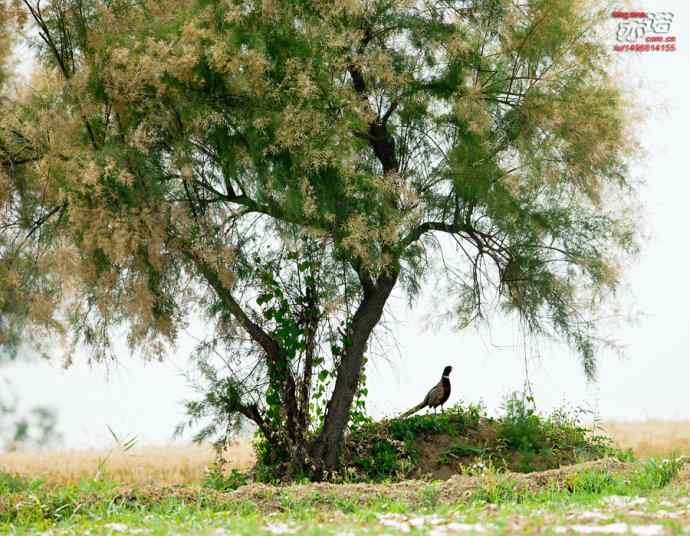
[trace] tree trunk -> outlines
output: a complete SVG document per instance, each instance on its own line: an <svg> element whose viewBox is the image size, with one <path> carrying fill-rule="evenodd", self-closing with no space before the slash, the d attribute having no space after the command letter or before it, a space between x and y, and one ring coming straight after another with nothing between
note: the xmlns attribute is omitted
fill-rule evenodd
<svg viewBox="0 0 690 536"><path fill-rule="evenodd" d="M364 297L353 318L348 334L351 344L345 348L341 361L338 367L334 390L327 404L323 430L315 441L311 452L313 461L317 464L317 474L336 469L352 403L358 387L365 349L368 339L382 315L384 306L397 280L398 271L382 275L374 285L364 287Z"/></svg>

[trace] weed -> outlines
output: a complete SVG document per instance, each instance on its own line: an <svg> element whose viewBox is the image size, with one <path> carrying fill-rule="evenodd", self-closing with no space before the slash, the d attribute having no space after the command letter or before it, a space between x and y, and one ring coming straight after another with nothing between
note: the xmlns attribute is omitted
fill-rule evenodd
<svg viewBox="0 0 690 536"><path fill-rule="evenodd" d="M492 473L499 473L503 469L499 469L491 458L482 459L470 464L458 464L458 470L459 474L470 476L480 476L487 472Z"/></svg>
<svg viewBox="0 0 690 536"><path fill-rule="evenodd" d="M570 489L573 493L596 494L602 494L608 491L613 491L617 486L619 481L611 474L607 471L595 470L587 470L577 474L569 484Z"/></svg>
<svg viewBox="0 0 690 536"><path fill-rule="evenodd" d="M517 486L515 480L508 476L499 473L487 472L483 474L481 483L474 495L473 499L492 504L496 504L508 502L522 502L527 495L532 495L527 491L519 491Z"/></svg>
<svg viewBox="0 0 690 536"><path fill-rule="evenodd" d="M358 470L369 480L378 481L398 475L405 476L403 471L413 465L409 460L409 452L404 442L393 439L382 437L374 439L371 435L370 438L374 440L364 445L360 445L361 450L356 457L351 458L350 465ZM352 472L348 472L348 476L352 476Z"/></svg>
<svg viewBox="0 0 690 536"><path fill-rule="evenodd" d="M685 462L684 458L678 457L671 457L673 458L661 459L651 458L642 463L630 481L634 486L645 489L653 489L660 488L668 484L677 474Z"/></svg>
<svg viewBox="0 0 690 536"><path fill-rule="evenodd" d="M481 502L495 504L532 502L538 504L549 502L567 502L577 497L596 497L613 494L618 495L642 495L664 487L675 477L685 461L682 457L670 459L655 459L634 463L632 469L621 473L613 473L607 470L597 469L587 469L574 475L565 482L550 481L536 489L526 486L520 486L511 476L487 470L483 472L481 482L472 498Z"/></svg>
<svg viewBox="0 0 690 536"><path fill-rule="evenodd" d="M511 468L521 472L528 472L609 456L623 458L627 456L613 448L606 436L595 434L580 423L578 415L561 408L546 417L539 415L528 399L518 393L513 393L504 403L504 414L496 423L497 439L506 453L513 453Z"/></svg>
<svg viewBox="0 0 690 536"><path fill-rule="evenodd" d="M8 473L0 472L0 494L10 493L14 493L28 489L30 485L29 481L25 478L18 475Z"/></svg>
<svg viewBox="0 0 690 536"><path fill-rule="evenodd" d="M420 498L419 502L420 506L427 508L432 508L436 507L439 503L440 499L440 487L434 484L430 484L424 487L423 487L420 493Z"/></svg>
<svg viewBox="0 0 690 536"><path fill-rule="evenodd" d="M136 436L126 440L120 438L113 430L110 426L106 424L108 430L116 443L116 448L120 450L122 453L126 453L133 449L137 441ZM105 477L108 463L115 449L110 449L103 457L99 457L97 464L96 479L101 479Z"/></svg>
<svg viewBox="0 0 690 536"><path fill-rule="evenodd" d="M226 470L227 464L225 460L221 459L217 459L208 467L202 486L219 491L229 491L234 490L248 483L248 478L246 474L233 467L228 471Z"/></svg>

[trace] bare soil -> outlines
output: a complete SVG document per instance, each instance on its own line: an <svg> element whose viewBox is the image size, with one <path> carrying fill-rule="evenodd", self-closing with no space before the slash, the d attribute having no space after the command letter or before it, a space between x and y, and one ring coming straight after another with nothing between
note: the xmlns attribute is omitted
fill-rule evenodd
<svg viewBox="0 0 690 536"><path fill-rule="evenodd" d="M415 438L414 447L418 453L416 466L411 475L412 478L423 480L447 480L462 472L461 468L466 468L478 462L494 461L498 469L525 472L544 471L562 466L572 465L576 461L573 452L566 450L552 449L544 453L521 452L502 447L497 437L497 430L495 424L483 417L475 428L460 425L456 434L437 433L421 433Z"/></svg>

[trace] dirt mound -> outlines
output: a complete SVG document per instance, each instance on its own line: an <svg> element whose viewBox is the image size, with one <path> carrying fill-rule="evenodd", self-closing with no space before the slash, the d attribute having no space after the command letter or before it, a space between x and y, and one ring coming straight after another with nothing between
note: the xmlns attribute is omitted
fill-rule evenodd
<svg viewBox="0 0 690 536"><path fill-rule="evenodd" d="M363 504L372 499L384 498L417 501L420 495L431 484L417 480L409 480L390 484L369 484L365 483L349 484L317 483L279 487L256 484L242 487L230 494L235 500L250 501L258 505L272 509L281 509L281 495L288 492L292 500L313 500L319 502L331 502L334 497L353 500ZM530 490L535 491L555 484L562 488L567 488L569 482L573 476L589 470L607 471L613 473L625 471L628 465L612 458L609 458L551 470L529 473L505 473L501 475L503 479L513 481L516 491ZM487 479L483 476L471 476L457 474L437 484L438 499L446 504L469 498Z"/></svg>
<svg viewBox="0 0 690 536"><path fill-rule="evenodd" d="M480 473L489 465L499 470L525 473L553 469L572 464L599 459L609 455L612 451L605 438L595 436L575 422L564 418L543 418L531 413L512 415L497 419L487 417L477 408L471 406L467 408L457 407L443 415L429 415L371 423L350 435L345 446L344 461L348 479L361 481L418 479L429 480L446 480L458 474L470 475Z"/></svg>
<svg viewBox="0 0 690 536"><path fill-rule="evenodd" d="M458 475L461 466L468 467L478 463L496 449L497 441L497 434L496 429L492 422L487 419L481 419L476 426L470 427L456 418L450 418L449 423L457 425L457 430L450 433L437 433L433 431L417 435L412 442L412 451L417 454L418 462L411 476L431 480L445 480Z"/></svg>
<svg viewBox="0 0 690 536"><path fill-rule="evenodd" d="M172 497L178 501L189 504L242 507L242 505L250 505L264 513L290 510L296 502L313 506L335 506L346 503L364 506L369 502L383 498L418 503L427 499L432 490L436 501L449 504L468 499L478 490L487 485L487 476L454 475L447 480L433 484L424 481L410 480L388 484L356 483L352 484L317 483L282 486L274 486L262 484L252 484L241 487L233 492L216 492L185 487L161 487L123 488L117 491L114 500L145 505L153 504ZM503 473L500 478L511 482L515 491L534 491L555 485L565 490L574 476L585 471L606 471L610 473L625 472L631 466L611 458L561 468L525 474L521 473Z"/></svg>

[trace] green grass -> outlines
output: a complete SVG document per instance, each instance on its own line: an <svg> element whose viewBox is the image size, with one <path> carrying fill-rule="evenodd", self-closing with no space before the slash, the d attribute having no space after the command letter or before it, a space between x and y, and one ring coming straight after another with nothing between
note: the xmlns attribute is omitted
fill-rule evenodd
<svg viewBox="0 0 690 536"><path fill-rule="evenodd" d="M399 532L402 525L420 533L430 530L433 518L442 525L450 523L481 524L488 533L502 533L512 522L524 523L525 533L541 531L545 525L567 523L569 513L602 507L603 501L609 495L648 498L645 506L651 513L664 510L663 501L687 498L687 489L672 483L682 464L679 460L651 460L629 464L623 471L585 470L558 481L547 482L536 488L520 487L518 475L487 471L477 478L477 484L467 496L446 497L443 483L416 483L412 494L403 488L391 494L389 484L372 485L368 494L352 493L353 486L299 486L242 488L237 497L207 488L145 488L124 490L113 482L85 481L75 485L55 488L7 475L0 475L0 534L39 534L49 530L54 534L125 534L145 530L147 534L271 534L270 530L293 529L300 534L378 534ZM690 525L690 512L686 509L687 519L664 519L659 522L680 533L685 524ZM614 519L627 519L625 511L612 514ZM425 525L418 530L410 522L421 519ZM639 523L639 519L630 518L629 523ZM250 488L254 495L242 494Z"/></svg>
<svg viewBox="0 0 690 536"><path fill-rule="evenodd" d="M488 503L497 504L510 502L519 503L523 502L536 503L551 502L555 500L568 502L586 497L596 497L610 495L628 496L645 494L664 487L675 477L684 463L681 458L660 460L652 459L635 463L632 468L620 473L616 473L604 470L586 469L569 478L559 482L551 482L537 490L520 488L514 476L497 473L485 478L475 493L474 498Z"/></svg>

